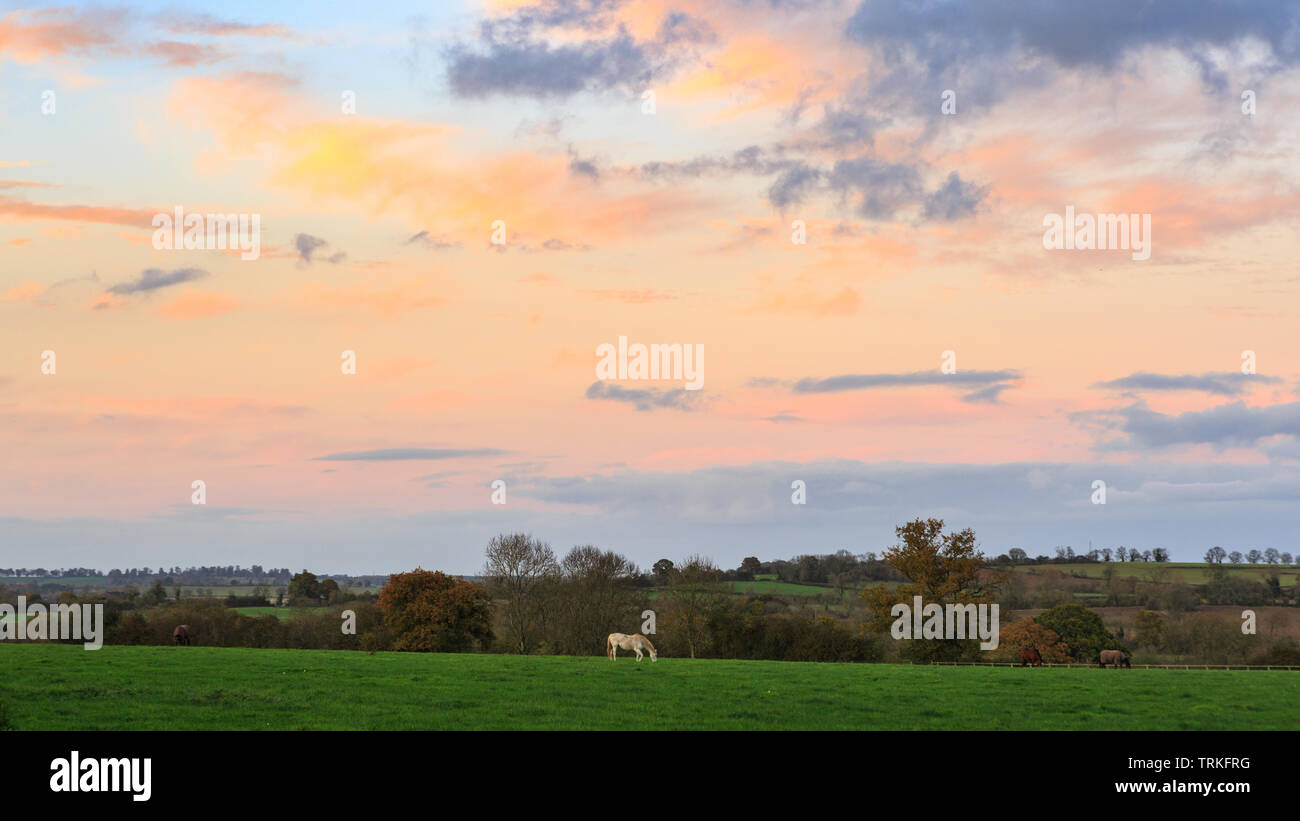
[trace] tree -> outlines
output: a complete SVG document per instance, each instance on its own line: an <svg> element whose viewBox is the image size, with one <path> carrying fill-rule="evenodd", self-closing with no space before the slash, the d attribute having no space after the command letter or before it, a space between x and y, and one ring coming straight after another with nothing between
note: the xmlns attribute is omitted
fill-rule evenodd
<svg viewBox="0 0 1300 821"><path fill-rule="evenodd" d="M340 597L342 592L336 580L328 578L321 581L317 587L318 603L326 603L334 601Z"/></svg>
<svg viewBox="0 0 1300 821"><path fill-rule="evenodd" d="M1264 557L1258 549L1253 549L1246 553L1246 557L1247 561L1252 564L1257 564L1261 562Z"/></svg>
<svg viewBox="0 0 1300 821"><path fill-rule="evenodd" d="M484 587L448 576L439 571L431 572L418 568L410 572L390 575L388 582L380 592L378 604L383 615L383 625L394 650L429 652L465 652L473 649L476 642L485 647L491 644L493 637L491 626L491 601Z"/></svg>
<svg viewBox="0 0 1300 821"><path fill-rule="evenodd" d="M1056 632L1069 647L1074 658L1081 661L1093 661L1102 649L1123 649L1115 638L1105 627L1099 614L1078 604L1063 604L1048 610L1036 617L1038 623Z"/></svg>
<svg viewBox="0 0 1300 821"><path fill-rule="evenodd" d="M1243 554L1239 551L1232 551L1228 557L1229 561L1234 564L1238 564L1243 562Z"/></svg>
<svg viewBox="0 0 1300 821"><path fill-rule="evenodd" d="M583 655L604 654L606 637L612 632L637 632L623 627L638 611L634 604L636 593L634 585L638 572L636 565L626 558L612 551L603 551L592 545L575 546L560 563L562 575L561 586L554 600L558 630L554 641L564 652Z"/></svg>
<svg viewBox="0 0 1300 821"><path fill-rule="evenodd" d="M739 569L742 572L748 574L751 578L760 572L761 568L761 561L756 557L747 557L741 561Z"/></svg>
<svg viewBox="0 0 1300 821"><path fill-rule="evenodd" d="M866 588L859 593L872 613L868 629L885 630L896 620L892 614L895 604L903 603L911 607L915 596L921 596L925 604L984 604L991 600L991 592L983 589L977 578L985 557L976 550L975 533L968 528L959 532L943 533L944 522L939 519L917 519L895 529L902 543L886 550L884 561L909 581L894 587L883 585ZM923 639L908 641L905 653L927 660L954 658L976 645L975 640L960 641Z"/></svg>
<svg viewBox="0 0 1300 821"><path fill-rule="evenodd" d="M1275 564L1279 563L1280 557L1279 551L1271 547L1264 550L1264 559L1269 564Z"/></svg>
<svg viewBox="0 0 1300 821"><path fill-rule="evenodd" d="M539 622L543 616L543 597L548 585L559 572L559 567L550 545L523 533L502 534L491 539L486 550L486 563L483 573L495 595L504 600L508 640L512 649L522 655L529 651Z"/></svg>
<svg viewBox="0 0 1300 821"><path fill-rule="evenodd" d="M308 606L320 605L320 583L316 575L304 570L292 577L288 586L288 597L291 605Z"/></svg>
<svg viewBox="0 0 1300 821"><path fill-rule="evenodd" d="M1121 545L1116 551L1116 555L1119 562L1124 562L1127 560L1128 552L1127 548Z"/></svg>
<svg viewBox="0 0 1300 821"><path fill-rule="evenodd" d="M659 560L653 565L652 570L657 579L662 583L666 583L674 567L674 563L668 559L664 558Z"/></svg>
<svg viewBox="0 0 1300 821"><path fill-rule="evenodd" d="M1163 640L1164 630L1164 621L1159 613L1148 610L1142 610L1135 618L1134 625L1137 635L1137 640L1141 644L1153 647L1159 647Z"/></svg>
<svg viewBox="0 0 1300 821"><path fill-rule="evenodd" d="M726 593L722 585L722 573L709 558L693 555L686 558L680 568L675 568L670 576L669 585L664 595L669 606L665 618L667 628L673 634L679 635L686 644L691 658L704 651L708 620L724 605Z"/></svg>
<svg viewBox="0 0 1300 821"><path fill-rule="evenodd" d="M1070 661L1070 647L1061 641L1059 635L1052 630L1041 625L1034 618L1024 618L1002 629L999 638L1000 642L997 657L1019 662L1021 649L1032 647L1037 649L1044 662L1055 663L1064 663Z"/></svg>
<svg viewBox="0 0 1300 821"><path fill-rule="evenodd" d="M1205 556L1205 561L1208 563L1212 563L1217 564L1222 563L1227 554L1225 550L1217 545L1208 550Z"/></svg>
<svg viewBox="0 0 1300 821"><path fill-rule="evenodd" d="M161 604L167 600L168 596L163 583L161 579L157 579L143 596L144 600L148 603L157 605Z"/></svg>
<svg viewBox="0 0 1300 821"><path fill-rule="evenodd" d="M1022 548L1012 548L1008 553L1008 557L1011 561L1012 564L1022 564L1028 560L1028 555Z"/></svg>
<svg viewBox="0 0 1300 821"><path fill-rule="evenodd" d="M1293 562L1293 557L1291 553L1287 552L1282 552L1280 556L1280 562L1285 565L1291 565Z"/></svg>

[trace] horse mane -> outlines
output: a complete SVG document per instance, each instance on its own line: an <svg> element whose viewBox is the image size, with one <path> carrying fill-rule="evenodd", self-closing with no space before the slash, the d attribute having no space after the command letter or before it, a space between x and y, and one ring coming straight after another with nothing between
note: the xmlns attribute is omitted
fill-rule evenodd
<svg viewBox="0 0 1300 821"><path fill-rule="evenodd" d="M654 646L649 640L648 638L643 635L638 633L636 637L641 639L651 650L654 650Z"/></svg>

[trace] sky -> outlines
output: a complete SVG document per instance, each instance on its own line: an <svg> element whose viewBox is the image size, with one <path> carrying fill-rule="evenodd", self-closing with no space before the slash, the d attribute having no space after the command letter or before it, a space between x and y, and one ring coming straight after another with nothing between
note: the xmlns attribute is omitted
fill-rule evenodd
<svg viewBox="0 0 1300 821"><path fill-rule="evenodd" d="M920 516L975 530L982 551L1165 547L1175 560L1198 561L1208 548L1295 550L1300 489L1299 228L1300 8L1295 3L949 2L770 0L491 3L0 5L0 565L98 568L238 563L353 574L424 568L475 574L493 534L528 531L562 553L582 543L619 551L642 566L701 553L720 564L892 546L895 526ZM697 351L698 380L597 369L621 341ZM243 215L257 244L200 230L198 247L172 247L162 222L183 214ZM1132 225L1132 237L1088 231L1082 216ZM1050 224L1069 218L1069 244L1050 242Z"/></svg>

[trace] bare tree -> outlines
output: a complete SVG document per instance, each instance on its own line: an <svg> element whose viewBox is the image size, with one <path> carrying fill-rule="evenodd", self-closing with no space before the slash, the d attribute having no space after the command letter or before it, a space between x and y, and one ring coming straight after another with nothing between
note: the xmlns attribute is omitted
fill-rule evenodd
<svg viewBox="0 0 1300 821"><path fill-rule="evenodd" d="M709 616L725 602L726 594L722 581L722 573L709 558L691 555L673 572L665 594L671 604L669 623L674 630L680 630L689 650L690 657L695 658L698 651L702 651Z"/></svg>
<svg viewBox="0 0 1300 821"><path fill-rule="evenodd" d="M548 544L523 533L498 535L489 541L486 551L487 561L483 572L493 593L505 600L504 612L507 623L507 639L515 650L521 654L526 654L543 611L543 597L549 581L559 572L554 553Z"/></svg>
<svg viewBox="0 0 1300 821"><path fill-rule="evenodd" d="M605 638L612 632L636 632L623 626L639 612L636 606L637 594L632 584L639 571L635 564L623 556L612 551L603 551L592 545L574 546L561 562L562 579L558 595L555 600L560 631L555 642L567 652L582 655L604 653Z"/></svg>

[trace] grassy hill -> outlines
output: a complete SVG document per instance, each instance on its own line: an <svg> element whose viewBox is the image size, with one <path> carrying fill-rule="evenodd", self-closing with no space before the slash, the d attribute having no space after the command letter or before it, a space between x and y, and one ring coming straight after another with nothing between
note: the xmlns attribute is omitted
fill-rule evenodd
<svg viewBox="0 0 1300 821"><path fill-rule="evenodd" d="M1193 585L1206 584L1210 579L1210 565L1203 563L1179 563L1115 562L1108 565L1115 567L1115 575L1120 578L1137 578L1143 580L1151 578L1153 572L1167 572L1167 582L1181 581ZM1272 572L1278 572L1281 586L1295 585L1299 571L1294 565L1234 565L1224 564L1224 568L1230 577L1239 577L1262 583ZM1107 563L1073 563L1013 566L1014 571L1031 574L1039 574L1053 570L1066 574L1102 580Z"/></svg>
<svg viewBox="0 0 1300 821"><path fill-rule="evenodd" d="M389 653L189 647L106 647L93 653L69 645L0 645L0 725L16 729L746 729L1276 729L1294 726L1294 697L1300 674L1285 672L946 667L763 662L662 658L655 664L622 658Z"/></svg>

